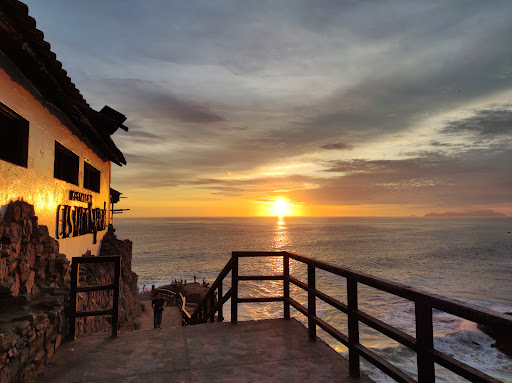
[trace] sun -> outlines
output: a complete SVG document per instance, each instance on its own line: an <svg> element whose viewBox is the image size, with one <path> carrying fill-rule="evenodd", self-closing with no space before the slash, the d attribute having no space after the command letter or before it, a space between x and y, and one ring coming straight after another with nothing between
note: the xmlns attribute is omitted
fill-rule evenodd
<svg viewBox="0 0 512 383"><path fill-rule="evenodd" d="M277 198L273 203L272 210L275 215L279 217L282 217L288 215L290 211L290 207L288 203L282 198Z"/></svg>

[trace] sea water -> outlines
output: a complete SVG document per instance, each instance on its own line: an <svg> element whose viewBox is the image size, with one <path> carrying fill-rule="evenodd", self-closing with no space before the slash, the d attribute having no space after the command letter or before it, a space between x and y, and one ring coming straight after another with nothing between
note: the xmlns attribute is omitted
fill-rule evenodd
<svg viewBox="0 0 512 383"><path fill-rule="evenodd" d="M315 218L291 217L287 218L117 218L115 226L119 238L133 240L133 270L139 275L139 287L167 284L174 279L192 281L194 275L201 281L212 283L230 258L232 251L263 251L286 250L397 282L500 312L512 312L512 218ZM479 330L475 323L433 310L435 348L505 382L512 382L512 359L490 346L495 342ZM359 285L359 309L411 335L415 336L414 305L407 300ZM412 376L416 378L416 355L405 347L360 323L360 342ZM239 320L245 320L283 317L282 303L239 304ZM240 265L240 274L282 274L282 260L277 258L243 258ZM282 281L240 282L239 296L282 296ZM317 289L346 303L346 282L343 278L317 271ZM347 333L346 315L317 299L317 315L342 332ZM465 382L465 380L436 365L436 374L439 382ZM305 266L291 260L290 274L307 283ZM365 362L363 370L378 382L393 381ZM337 351L346 356L346 348L320 329L318 334ZM291 284L291 296L302 304L307 304L307 295L300 289ZM305 323L304 317L292 308L292 315ZM229 305L225 305L225 319L230 320ZM224 292L230 287L228 278Z"/></svg>

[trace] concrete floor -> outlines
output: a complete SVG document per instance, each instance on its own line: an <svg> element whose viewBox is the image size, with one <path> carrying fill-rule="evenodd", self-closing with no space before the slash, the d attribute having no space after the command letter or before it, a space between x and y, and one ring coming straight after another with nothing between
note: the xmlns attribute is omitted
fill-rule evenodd
<svg viewBox="0 0 512 383"><path fill-rule="evenodd" d="M162 318L162 329L167 329L173 327L177 327L181 326L182 319L181 312L177 306L166 306L164 310ZM142 313L137 319L140 323L140 330L150 330L154 328L153 310L151 306L151 301L140 301L145 305L145 309Z"/></svg>
<svg viewBox="0 0 512 383"><path fill-rule="evenodd" d="M165 329L128 332L120 334L114 341L103 334L89 335L63 345L39 377L38 382L192 382L354 382L348 378L348 362L321 340L308 342L306 328L296 320L275 319L258 321L240 322L236 325L229 323L217 323ZM360 382L372 383L367 377Z"/></svg>

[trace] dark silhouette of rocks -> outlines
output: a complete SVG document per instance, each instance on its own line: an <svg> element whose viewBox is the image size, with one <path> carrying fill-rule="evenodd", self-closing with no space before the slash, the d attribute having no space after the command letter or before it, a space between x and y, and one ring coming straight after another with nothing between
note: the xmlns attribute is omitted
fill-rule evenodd
<svg viewBox="0 0 512 383"><path fill-rule="evenodd" d="M512 358L512 328L508 327L497 327L486 325L480 325L479 323L478 327L480 330L488 335L496 341L492 346L498 349ZM508 312L504 314L512 316L512 312Z"/></svg>

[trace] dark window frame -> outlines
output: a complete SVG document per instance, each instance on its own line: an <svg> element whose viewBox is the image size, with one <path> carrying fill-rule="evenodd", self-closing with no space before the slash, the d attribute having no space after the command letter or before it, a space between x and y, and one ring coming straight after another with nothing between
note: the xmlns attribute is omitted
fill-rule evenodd
<svg viewBox="0 0 512 383"><path fill-rule="evenodd" d="M3 142L0 146L0 160L1 160L26 168L28 167L29 124L29 121L24 118L0 101L0 142Z"/></svg>
<svg viewBox="0 0 512 383"><path fill-rule="evenodd" d="M78 186L79 174L79 167L80 161L79 156L63 146L63 145L56 141L55 142L54 170L54 177L61 180Z"/></svg>
<svg viewBox="0 0 512 383"><path fill-rule="evenodd" d="M84 188L92 191L98 193L100 192L101 180L101 172L90 164L84 161L84 165L83 186Z"/></svg>

